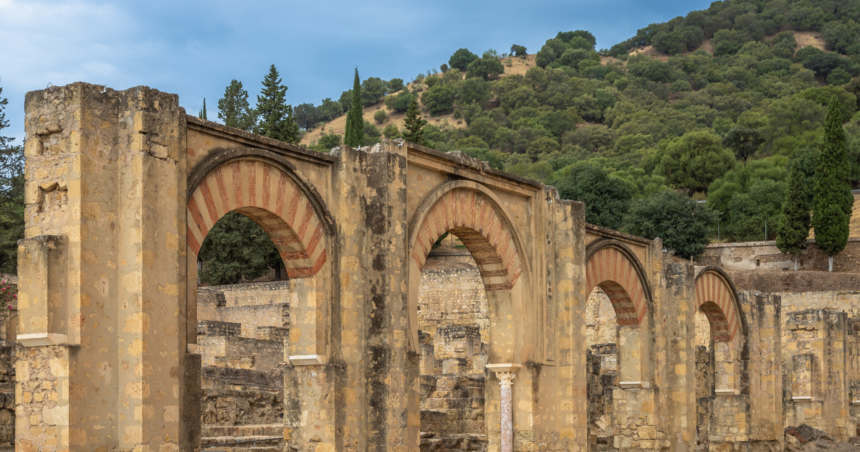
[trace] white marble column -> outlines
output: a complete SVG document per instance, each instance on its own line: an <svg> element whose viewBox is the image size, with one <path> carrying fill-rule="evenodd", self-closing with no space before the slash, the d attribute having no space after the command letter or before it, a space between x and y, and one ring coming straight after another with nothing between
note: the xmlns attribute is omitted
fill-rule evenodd
<svg viewBox="0 0 860 452"><path fill-rule="evenodd" d="M494 364L487 365L487 368L495 372L500 382L501 396L500 415L501 421L500 448L500 452L513 452L513 418L512 387L515 376L521 365L510 363Z"/></svg>

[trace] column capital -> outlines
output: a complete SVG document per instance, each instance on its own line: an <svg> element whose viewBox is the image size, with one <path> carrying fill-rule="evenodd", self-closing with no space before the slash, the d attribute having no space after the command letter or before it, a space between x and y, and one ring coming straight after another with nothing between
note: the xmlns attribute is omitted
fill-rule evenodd
<svg viewBox="0 0 860 452"><path fill-rule="evenodd" d="M486 368L496 373L496 374L500 381L501 386L511 387L513 383L513 379L515 378L517 371L521 368L521 364L507 363L501 363L499 364L488 364Z"/></svg>

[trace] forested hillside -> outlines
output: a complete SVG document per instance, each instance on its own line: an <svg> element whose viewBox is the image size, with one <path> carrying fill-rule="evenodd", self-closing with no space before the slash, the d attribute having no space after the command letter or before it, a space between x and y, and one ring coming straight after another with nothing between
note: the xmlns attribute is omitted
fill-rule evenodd
<svg viewBox="0 0 860 452"><path fill-rule="evenodd" d="M860 181L860 115L856 116L860 84L860 0L808 1L715 1L710 8L639 30L634 37L607 50L595 51L595 38L587 31L561 32L547 41L534 56L515 44L508 55L489 50L480 57L462 48L439 70L417 76L407 88L365 105L366 145L379 140L382 135L396 138L402 114L412 96L419 98L428 123L424 135L427 146L444 151L459 151L487 160L498 168L557 186L565 197L588 201L588 222L641 234L629 207L668 188L682 191L696 200L705 200L716 213L708 232L716 240L718 222L721 240L763 240L767 221L767 239L774 239L792 160L801 166L811 202L815 155L821 144L827 105L835 95L842 108L853 183ZM308 131L303 142L323 151L339 143L337 119ZM370 116L381 118L376 126Z"/></svg>
<svg viewBox="0 0 860 452"><path fill-rule="evenodd" d="M428 122L417 135L426 146L445 152L458 151L488 161L492 166L558 187L562 197L586 202L588 222L650 238L662 237L667 248L684 257L699 255L707 242L775 239L780 230L784 204L799 218L816 206L814 190L817 180L830 187L860 187L860 0L731 0L712 3L710 8L641 29L631 38L606 50L595 50L596 38L586 30L550 33L540 50L500 42L510 52L456 50L446 63L413 78L384 80L371 76L356 84L357 96L350 89L319 104L287 105L287 87L272 64L254 108L242 83L233 79L218 102L218 119L225 124L325 152L343 143L347 112L355 98L364 110L350 131L363 131L363 145L406 135L404 120L413 99ZM257 225L237 214L219 222L203 244L204 280L215 285L251 279L280 264L277 253ZM23 149L0 137L0 272L15 269L15 243L23 234ZM831 110L829 154L823 154L827 108ZM840 174L815 175L823 161ZM4 100L0 96L0 132L6 125L3 115ZM801 225L791 236L802 238L809 225ZM839 200L840 208L850 217L851 208ZM790 168L795 167L794 184L789 184ZM344 86L351 82L351 74L344 74ZM842 194L834 194L833 200L849 199ZM787 250L806 246L796 241ZM420 128L420 118L409 121Z"/></svg>

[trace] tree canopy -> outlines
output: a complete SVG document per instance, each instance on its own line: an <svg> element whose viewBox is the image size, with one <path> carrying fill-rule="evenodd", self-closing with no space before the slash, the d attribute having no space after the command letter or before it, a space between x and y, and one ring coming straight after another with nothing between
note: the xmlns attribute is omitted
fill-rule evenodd
<svg viewBox="0 0 860 452"><path fill-rule="evenodd" d="M287 86L283 85L277 69L273 64L262 82L263 88L257 99L257 104L255 111L259 116L259 121L254 128L254 132L260 135L289 143L299 143L299 127L294 120L292 107L286 103L286 96Z"/></svg>
<svg viewBox="0 0 860 452"><path fill-rule="evenodd" d="M199 276L202 281L212 285L234 284L243 280L253 280L265 274L271 268L276 268L282 265L280 255L266 232L252 220L238 213L230 212L220 219L209 232L204 240L198 257L204 264Z"/></svg>
<svg viewBox="0 0 860 452"><path fill-rule="evenodd" d="M237 128L243 130L250 130L256 121L256 113L250 107L248 100L248 93L243 87L242 82L233 79L230 84L225 89L224 95L218 102L218 118L227 126Z"/></svg>
<svg viewBox="0 0 860 452"><path fill-rule="evenodd" d="M840 104L835 97L830 104L826 122L823 147L817 157L815 169L814 210L812 224L815 229L816 245L831 258L830 266L832 271L832 256L842 251L847 244L850 217L852 213L853 199L850 189L848 163Z"/></svg>
<svg viewBox="0 0 860 452"><path fill-rule="evenodd" d="M25 217L24 212L24 159L23 146L12 146L13 138L4 135L4 130L9 124L5 117L5 110L8 100L1 95L4 88L0 87L0 273L17 273L17 241L24 238Z"/></svg>
<svg viewBox="0 0 860 452"><path fill-rule="evenodd" d="M354 82L351 98L352 97L348 112L344 137L344 144L351 147L359 147L364 145L364 129L362 111L360 78L356 67L355 71Z"/></svg>

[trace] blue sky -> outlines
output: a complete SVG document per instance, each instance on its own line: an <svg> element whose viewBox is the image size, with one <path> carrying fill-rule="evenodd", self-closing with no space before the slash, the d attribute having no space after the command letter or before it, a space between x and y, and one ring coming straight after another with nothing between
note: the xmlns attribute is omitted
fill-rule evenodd
<svg viewBox="0 0 860 452"><path fill-rule="evenodd" d="M205 96L210 120L216 118L217 101L232 78L242 81L254 100L269 65L276 64L288 89L287 101L295 105L306 102L317 104L325 97L336 99L351 86L354 66L358 66L362 79L370 76L408 79L446 62L453 52L463 46L478 54L490 48L506 53L514 43L526 46L532 54L559 31L587 29L597 37L598 48L607 48L634 35L637 29L709 6L711 0L639 0L425 1L356 0L279 1L163 0L99 2L90 1L0 0L0 86L9 102L6 112L11 127L2 132L23 141L23 101L25 92L80 81L105 85L118 90L144 84L180 96L181 105L196 115Z"/></svg>

